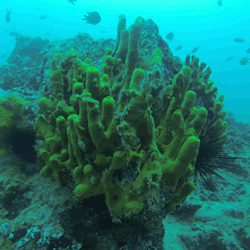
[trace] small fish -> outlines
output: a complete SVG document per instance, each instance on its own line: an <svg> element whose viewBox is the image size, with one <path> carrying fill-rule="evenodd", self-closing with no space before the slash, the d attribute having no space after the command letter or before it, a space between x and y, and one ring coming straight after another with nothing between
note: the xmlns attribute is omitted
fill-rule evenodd
<svg viewBox="0 0 250 250"><path fill-rule="evenodd" d="M40 10L40 7L38 7L34 10L36 11Z"/></svg>
<svg viewBox="0 0 250 250"><path fill-rule="evenodd" d="M13 31L12 31L8 33L10 34L8 35L15 36L13 37L21 35L20 33Z"/></svg>
<svg viewBox="0 0 250 250"><path fill-rule="evenodd" d="M194 47L196 48L192 48L194 49L190 52L193 53L194 53L198 51L199 50L199 46Z"/></svg>
<svg viewBox="0 0 250 250"><path fill-rule="evenodd" d="M68 0L69 2L70 3L74 5L76 4L73 2L77 2L77 0L76 0Z"/></svg>
<svg viewBox="0 0 250 250"><path fill-rule="evenodd" d="M174 34L174 30L173 32L169 32L166 36L167 39L171 41L173 40Z"/></svg>
<svg viewBox="0 0 250 250"><path fill-rule="evenodd" d="M236 37L234 40L234 42L239 43L245 42L245 39L239 38L241 37Z"/></svg>
<svg viewBox="0 0 250 250"><path fill-rule="evenodd" d="M10 21L10 16L11 12L8 8L7 11L7 12L5 16L5 20L8 24Z"/></svg>
<svg viewBox="0 0 250 250"><path fill-rule="evenodd" d="M233 59L232 55L231 57L229 57L225 60L228 61L229 61Z"/></svg>
<svg viewBox="0 0 250 250"><path fill-rule="evenodd" d="M182 49L182 45L180 45L176 47L175 50L181 50Z"/></svg>
<svg viewBox="0 0 250 250"><path fill-rule="evenodd" d="M44 33L47 35L48 35L52 34L49 32Z"/></svg>
<svg viewBox="0 0 250 250"><path fill-rule="evenodd" d="M218 6L222 6L222 1L220 0L217 2Z"/></svg>
<svg viewBox="0 0 250 250"><path fill-rule="evenodd" d="M42 15L40 17L41 21L42 20L48 17L48 15L46 14Z"/></svg>
<svg viewBox="0 0 250 250"><path fill-rule="evenodd" d="M104 30L103 30L99 33L104 34L108 33Z"/></svg>
<svg viewBox="0 0 250 250"><path fill-rule="evenodd" d="M250 48L246 50L246 53L250 53Z"/></svg>
<svg viewBox="0 0 250 250"><path fill-rule="evenodd" d="M87 23L95 25L98 24L101 20L100 14L96 11L92 12L87 12L87 15L84 15L84 19L83 17L82 20L86 20L86 24Z"/></svg>
<svg viewBox="0 0 250 250"><path fill-rule="evenodd" d="M239 62L240 65L247 65L247 63L250 63L250 59L246 57L243 57Z"/></svg>

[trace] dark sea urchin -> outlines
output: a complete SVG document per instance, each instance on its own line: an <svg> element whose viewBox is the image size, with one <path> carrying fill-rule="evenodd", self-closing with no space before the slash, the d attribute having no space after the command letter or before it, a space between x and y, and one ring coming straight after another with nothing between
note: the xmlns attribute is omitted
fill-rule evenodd
<svg viewBox="0 0 250 250"><path fill-rule="evenodd" d="M216 180L221 179L225 180L229 182L228 180L221 176L219 172L227 174L234 174L237 172L242 172L242 167L238 164L236 162L237 159L241 159L241 157L230 156L228 150L223 145L227 138L226 133L224 139L222 136L218 136L218 128L214 125L215 121L214 119L207 122L207 124L204 128L201 134L200 139L200 146L198 155L196 160L195 169L195 179L201 181L202 185L208 190L214 192L218 191L217 187L218 185Z"/></svg>

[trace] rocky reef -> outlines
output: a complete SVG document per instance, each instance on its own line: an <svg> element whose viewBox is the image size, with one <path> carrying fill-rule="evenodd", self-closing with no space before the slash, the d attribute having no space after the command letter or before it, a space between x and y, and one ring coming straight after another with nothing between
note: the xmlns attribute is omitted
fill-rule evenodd
<svg viewBox="0 0 250 250"><path fill-rule="evenodd" d="M185 206L186 199L202 193L197 194L194 176L206 174L206 160L217 164L215 160L226 146L229 153L234 153L229 131L229 141L226 132L229 120L234 124L232 115L226 118L226 111L223 111L223 95L218 96L218 89L210 78L212 70L195 56L187 55L184 62L173 56L167 44L159 34L159 28L151 19L145 20L139 16L130 28L126 28L126 18L121 15L117 28L117 40L95 40L85 33L79 33L76 37L51 43L41 39L17 38L17 46L8 60L10 65L0 68L1 76L0 87L10 92L0 101L0 155L2 159L1 168L4 174L1 184L1 196L0 201L2 213L0 230L2 237L0 245L3 249L124 249L170 249L164 238L165 232L163 222L166 216L172 217L193 216L203 205ZM183 235L179 237L188 249L195 249L192 240ZM237 157L231 157L227 156L235 170ZM248 174L248 170L238 167L238 175ZM18 82L10 78L11 74L15 78L22 76L22 81ZM29 68L29 76L24 75L25 67ZM239 229L238 234L244 235L243 229ZM212 235L221 237L221 232ZM14 75L14 68L19 68Z"/></svg>

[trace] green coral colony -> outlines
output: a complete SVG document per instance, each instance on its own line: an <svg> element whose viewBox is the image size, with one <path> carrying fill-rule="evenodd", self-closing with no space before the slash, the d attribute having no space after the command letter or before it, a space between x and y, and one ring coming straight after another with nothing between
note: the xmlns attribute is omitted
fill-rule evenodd
<svg viewBox="0 0 250 250"><path fill-rule="evenodd" d="M148 72L154 69L160 75L162 60L164 56L162 51L157 48L153 52L147 69L141 69L138 62L141 54L139 47L142 25L138 17L130 29L126 29L126 19L122 16L119 21L117 45L114 51L109 49L103 59L103 63L100 69L93 67L91 60L87 58L83 61L78 58L76 52L72 50L68 55L56 54L52 60L50 71L50 78L55 95L48 98L44 97L37 103L43 114L36 118L37 139L44 141L38 152L39 159L44 165L40 173L45 177L52 177L62 186L73 178L76 183L74 194L80 200L99 195L104 194L106 198L106 204L112 217L118 219L127 216L139 214L146 206L147 201L151 196L157 204L162 194L167 195L164 199L170 210L187 198L195 188L194 184L191 180L195 170L195 162L199 151L200 135L206 132L209 121L215 131L214 135L217 139L213 146L220 150L227 139L225 132L227 125L223 120L227 114L223 109L223 96L217 97L217 88L212 86L214 81L208 81L212 70L203 63L199 64L198 57L188 55L180 72L174 76L172 83L167 85L159 76L156 80L158 88L153 90L144 86L150 86ZM154 104L160 92L162 93L162 102L156 108ZM150 53L145 49L144 55Z"/></svg>

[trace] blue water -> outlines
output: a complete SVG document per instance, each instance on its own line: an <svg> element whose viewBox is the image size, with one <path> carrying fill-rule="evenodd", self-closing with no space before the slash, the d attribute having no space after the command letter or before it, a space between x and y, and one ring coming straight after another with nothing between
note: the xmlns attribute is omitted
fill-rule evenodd
<svg viewBox="0 0 250 250"><path fill-rule="evenodd" d="M75 36L79 32L86 32L95 38L116 38L116 33L118 18L119 14L125 14L128 26L133 23L134 19L140 15L145 18L152 18L159 26L161 35L165 38L166 34L174 30L174 39L169 44L175 55L179 56L184 60L186 54L191 52L194 47L201 46L196 54L200 59L212 67L213 73L210 79L214 80L216 84L219 88L219 92L226 96L225 103L225 109L234 113L234 115L239 121L250 122L250 64L244 65L239 65L239 60L244 56L250 57L245 51L250 47L250 21L249 16L250 2L246 0L222 0L222 6L217 6L217 0L203 1L188 0L150 1L146 0L142 1L130 0L123 1L111 0L97 0L93 1L87 0L79 0L73 5L66 0L39 0L35 1L25 0L10 0L6 1L1 1L0 18L0 54L5 53L10 53L14 46L15 42L15 38L9 35L8 32L15 31L24 35L35 36L39 36L53 40ZM92 11L98 11L102 19L100 23L94 26L85 23L82 19L83 15ZM10 22L6 23L5 18L6 8L11 10ZM236 37L240 37L246 40L244 43L236 43L232 40ZM183 48L180 52L173 49L182 44ZM0 58L0 64L6 63L6 58ZM48 17L42 20L39 17L46 13ZM226 61L226 58L233 56L232 61Z"/></svg>

